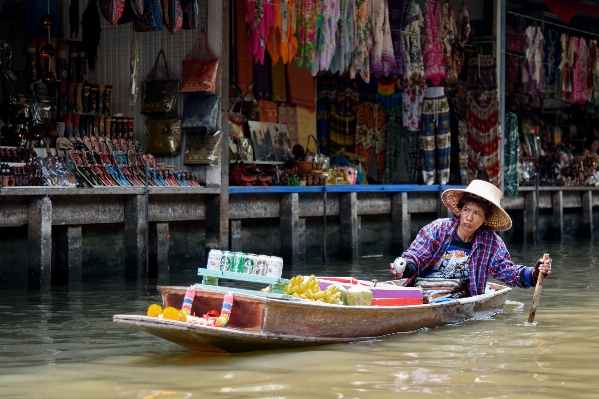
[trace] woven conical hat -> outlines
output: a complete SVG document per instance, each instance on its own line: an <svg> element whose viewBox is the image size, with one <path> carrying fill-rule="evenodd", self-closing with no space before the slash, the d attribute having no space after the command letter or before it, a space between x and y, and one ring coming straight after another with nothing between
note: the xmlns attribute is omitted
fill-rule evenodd
<svg viewBox="0 0 599 399"><path fill-rule="evenodd" d="M448 189L442 193L442 200L446 207L456 215L459 215L460 210L457 206L462 197L466 194L474 195L486 200L492 204L492 210L491 215L487 215L488 217L484 224L496 231L504 231L511 228L512 222L509 216L501 206L500 202L502 194L500 190L494 185L482 180L474 180L464 189Z"/></svg>

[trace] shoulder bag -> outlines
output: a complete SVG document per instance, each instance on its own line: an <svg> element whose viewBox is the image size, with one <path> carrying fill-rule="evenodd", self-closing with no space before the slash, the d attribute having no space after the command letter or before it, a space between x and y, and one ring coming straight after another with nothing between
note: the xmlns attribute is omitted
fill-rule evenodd
<svg viewBox="0 0 599 399"><path fill-rule="evenodd" d="M190 55L189 59L183 61L182 66L182 79L181 92L205 92L216 93L216 83L219 61L217 58L212 58L208 46L207 37L204 29L200 29L196 41ZM203 37L207 60L195 59L202 36Z"/></svg>
<svg viewBox="0 0 599 399"><path fill-rule="evenodd" d="M153 68L151 72L149 80L143 83L143 106L140 112L144 114L165 114L176 115L176 102L179 89L179 82L170 71L163 51L161 49L157 57ZM164 62L166 74L166 79L155 79L158 64L161 56Z"/></svg>

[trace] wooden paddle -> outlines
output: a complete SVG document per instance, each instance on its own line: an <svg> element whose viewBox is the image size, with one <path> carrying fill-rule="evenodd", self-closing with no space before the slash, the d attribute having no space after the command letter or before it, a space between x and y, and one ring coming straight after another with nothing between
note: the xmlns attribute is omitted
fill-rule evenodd
<svg viewBox="0 0 599 399"><path fill-rule="evenodd" d="M545 274L539 271L539 274L533 297L532 303L528 320L528 323L533 323L535 318L536 310L538 305L539 299L542 289L542 285L544 278ZM550 254L544 254L543 257L544 260L548 258Z"/></svg>

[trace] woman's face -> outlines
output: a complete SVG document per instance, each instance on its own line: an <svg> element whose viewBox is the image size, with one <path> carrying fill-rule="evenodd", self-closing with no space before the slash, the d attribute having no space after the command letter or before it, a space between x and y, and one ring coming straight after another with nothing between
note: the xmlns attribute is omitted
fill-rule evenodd
<svg viewBox="0 0 599 399"><path fill-rule="evenodd" d="M464 232L470 235L477 231L482 225L486 220L486 216L483 209L480 206L473 202L467 202L462 208L459 215L460 219L460 225Z"/></svg>
<svg viewBox="0 0 599 399"><path fill-rule="evenodd" d="M594 154L598 154L597 153L599 149L599 140L595 139L591 144L589 151Z"/></svg>

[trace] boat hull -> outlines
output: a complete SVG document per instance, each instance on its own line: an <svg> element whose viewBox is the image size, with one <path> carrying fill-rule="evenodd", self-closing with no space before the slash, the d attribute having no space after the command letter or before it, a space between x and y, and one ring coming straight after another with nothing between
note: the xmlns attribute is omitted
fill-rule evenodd
<svg viewBox="0 0 599 399"><path fill-rule="evenodd" d="M475 297L434 304L383 307L371 306L356 307L333 305L319 302L291 301L261 297L236 292L231 317L226 327L210 327L143 316L115 315L113 321L126 324L193 350L211 352L243 352L270 349L289 348L368 340L391 334L413 331L424 328L432 328L462 322L469 319L486 318L501 312L511 288L495 284L490 284L494 291ZM225 291L222 287L196 289L196 295L191 312L201 316L212 309L220 309ZM163 297L164 306L181 307L187 287L159 287Z"/></svg>

